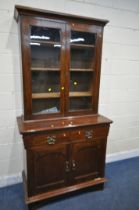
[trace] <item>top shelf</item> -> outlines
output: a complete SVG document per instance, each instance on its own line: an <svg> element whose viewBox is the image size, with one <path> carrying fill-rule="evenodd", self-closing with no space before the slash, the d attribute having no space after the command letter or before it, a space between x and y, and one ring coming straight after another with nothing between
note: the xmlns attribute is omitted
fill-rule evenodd
<svg viewBox="0 0 139 210"><path fill-rule="evenodd" d="M31 67L31 71L60 71L60 69L56 67L52 67L54 68L50 67L51 68L45 67ZM70 71L81 72L93 72L94 70L90 68L89 70L89 68L85 69L86 68L82 69L84 68L70 68Z"/></svg>
<svg viewBox="0 0 139 210"><path fill-rule="evenodd" d="M95 48L95 45L89 44L76 44L72 43L71 46L71 48Z"/></svg>
<svg viewBox="0 0 139 210"><path fill-rule="evenodd" d="M61 47L61 43L59 42L51 41L43 40L35 39L31 39L31 45L35 45L34 46L38 44L50 45L51 46L57 47Z"/></svg>
<svg viewBox="0 0 139 210"><path fill-rule="evenodd" d="M56 47L61 47L61 43L59 42L51 41L43 40L35 39L31 39L31 45L35 45L33 46L37 45L36 46L40 44L53 46ZM70 44L71 48L95 48L95 45L89 44L80 44L72 43Z"/></svg>

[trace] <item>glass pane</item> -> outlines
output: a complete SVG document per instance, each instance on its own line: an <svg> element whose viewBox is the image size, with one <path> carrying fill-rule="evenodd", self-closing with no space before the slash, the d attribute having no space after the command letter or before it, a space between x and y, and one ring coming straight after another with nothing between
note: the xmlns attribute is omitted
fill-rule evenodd
<svg viewBox="0 0 139 210"><path fill-rule="evenodd" d="M75 98L70 98L70 110L74 111L78 110L82 110L86 109L89 110L92 104L92 98L90 97L77 97Z"/></svg>
<svg viewBox="0 0 139 210"><path fill-rule="evenodd" d="M89 70L87 69L92 69L92 59L94 56L94 48L85 48L81 47L77 48L78 46L75 47L74 45L72 46L71 47L71 70L74 69L72 70L77 69L84 69Z"/></svg>
<svg viewBox="0 0 139 210"><path fill-rule="evenodd" d="M55 45L49 46L50 45L45 45L41 43L41 44L37 46L38 45L34 46L36 45L31 45L31 68L39 68L37 69L44 68L48 68L49 71L52 70L52 67L55 71L55 68L59 69L60 61L60 48L56 47L53 46ZM46 70L48 69L44 69L42 70ZM51 70L50 68L51 66Z"/></svg>
<svg viewBox="0 0 139 210"><path fill-rule="evenodd" d="M95 46L96 34L90 33L89 32L71 31L71 38L70 42L71 46L70 69L70 94L69 92L70 100L70 107L70 111L73 111L88 110L92 109L92 98L93 82L94 62L95 50Z"/></svg>
<svg viewBox="0 0 139 210"><path fill-rule="evenodd" d="M95 34L88 32L73 31L71 31L71 39L70 41L71 43L84 44L94 45L95 43L95 38L96 40Z"/></svg>
<svg viewBox="0 0 139 210"><path fill-rule="evenodd" d="M31 26L31 37L30 35L31 40L36 40L34 41L38 40L49 41L60 42L60 34L58 29L51 28L41 27L35 26Z"/></svg>
<svg viewBox="0 0 139 210"><path fill-rule="evenodd" d="M33 110L35 114L43 114L52 113L56 113L60 110L58 109L60 106L59 102L61 102L55 98L50 98L48 99L42 99L38 100L34 99L32 102Z"/></svg>
<svg viewBox="0 0 139 210"><path fill-rule="evenodd" d="M54 72L55 71L32 71L32 92L35 93L45 93L60 92L60 87L59 80L60 80L59 76L60 76L58 71Z"/></svg>
<svg viewBox="0 0 139 210"><path fill-rule="evenodd" d="M72 92L76 91L74 92L90 91L92 90L92 72L88 72L82 71L80 73L75 71L76 72L71 71L70 76L70 91Z"/></svg>
<svg viewBox="0 0 139 210"><path fill-rule="evenodd" d="M60 30L58 29L49 28L43 27L31 26L30 44L31 52L31 65L32 87L32 110L33 114L55 113L60 111L60 53L61 49L60 36Z"/></svg>

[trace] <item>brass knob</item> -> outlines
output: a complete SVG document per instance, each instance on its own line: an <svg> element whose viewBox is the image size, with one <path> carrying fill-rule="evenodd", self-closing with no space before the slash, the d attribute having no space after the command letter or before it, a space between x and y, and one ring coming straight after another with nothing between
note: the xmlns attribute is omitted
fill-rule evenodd
<svg viewBox="0 0 139 210"><path fill-rule="evenodd" d="M47 143L50 145L55 144L56 140L55 136L48 136L47 139Z"/></svg>
<svg viewBox="0 0 139 210"><path fill-rule="evenodd" d="M69 165L69 161L66 161L66 164L65 171L68 172L70 171Z"/></svg>
<svg viewBox="0 0 139 210"><path fill-rule="evenodd" d="M72 160L72 170L75 171L76 169L76 165L75 160Z"/></svg>
<svg viewBox="0 0 139 210"><path fill-rule="evenodd" d="M90 138L91 140L93 136L93 132L91 131L86 131L85 133L85 137L90 140Z"/></svg>
<svg viewBox="0 0 139 210"><path fill-rule="evenodd" d="M64 90L64 86L63 87L62 85L61 90Z"/></svg>

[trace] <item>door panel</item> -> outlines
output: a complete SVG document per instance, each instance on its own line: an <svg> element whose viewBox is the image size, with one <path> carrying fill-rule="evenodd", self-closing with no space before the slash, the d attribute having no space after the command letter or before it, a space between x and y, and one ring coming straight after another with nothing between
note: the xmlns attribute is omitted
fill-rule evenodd
<svg viewBox="0 0 139 210"><path fill-rule="evenodd" d="M68 112L71 113L88 112L92 112L94 108L93 106L94 100L94 95L93 91L95 78L95 60L96 48L97 30L90 25L78 24L70 24L69 29L70 38L69 41L69 50L70 54L69 59L69 89Z"/></svg>
<svg viewBox="0 0 139 210"><path fill-rule="evenodd" d="M95 51L96 34L88 32L83 32L72 30L71 29L70 50L70 79L69 100L69 110L71 111L92 110L92 99L93 81L94 77L93 73L94 71Z"/></svg>
<svg viewBox="0 0 139 210"><path fill-rule="evenodd" d="M101 26L95 26L84 24L68 24L56 22L56 20L50 21L43 21L40 19L34 19L27 17L23 19L22 32L23 33L22 40L23 44L22 49L24 80L24 96L25 118L35 118L33 119L71 114L72 115L81 113L96 113L98 101L99 77L100 66L99 63L101 47L102 35L101 37L102 30Z"/></svg>
<svg viewBox="0 0 139 210"><path fill-rule="evenodd" d="M99 177L100 160L101 156L101 144L97 142L93 141L90 142L86 142L78 143L74 144L72 150L73 150L72 155L72 169L74 182L76 183L93 179L97 177Z"/></svg>
<svg viewBox="0 0 139 210"><path fill-rule="evenodd" d="M63 76L64 78L64 67L63 63L65 59L65 40L64 36L65 30L65 23L59 23L55 21L43 21L40 19L34 19L25 17L23 27L25 36L22 37L24 45L23 55L25 76L24 80L25 86L26 91L24 91L25 95L24 94L25 100L25 112L30 116L31 114L34 118L53 115L59 115L63 114L64 98L64 93L62 89L61 89L64 85ZM26 36L27 33L30 36Z"/></svg>
<svg viewBox="0 0 139 210"><path fill-rule="evenodd" d="M41 114L56 113L60 111L60 57L61 49L60 36L61 32L60 29L56 29L52 28L44 27L31 26L31 34L30 36L31 40L30 44L31 54L31 65L32 87L32 112L35 114Z"/></svg>
<svg viewBox="0 0 139 210"><path fill-rule="evenodd" d="M32 157L33 161L32 164L33 162L32 168L33 168L31 177L29 178L32 179L34 184L33 185L34 189L32 189L33 194L39 192L48 191L54 189L58 189L56 188L62 187L66 185L66 173L68 165L66 164L68 163L67 156L67 146L65 145L50 145L50 147L44 148L40 148L32 150L30 153Z"/></svg>
<svg viewBox="0 0 139 210"><path fill-rule="evenodd" d="M100 67L98 64L98 54L100 47L101 42L98 37L101 37L102 27L93 26L88 24L72 23L65 27L69 36L67 42L67 50L68 48L67 54L69 59L68 62L69 77L68 86L66 94L67 101L66 106L67 106L66 110L69 115L73 115L85 113L96 113L98 100L99 79L99 75ZM96 85L98 88L97 90L95 89Z"/></svg>

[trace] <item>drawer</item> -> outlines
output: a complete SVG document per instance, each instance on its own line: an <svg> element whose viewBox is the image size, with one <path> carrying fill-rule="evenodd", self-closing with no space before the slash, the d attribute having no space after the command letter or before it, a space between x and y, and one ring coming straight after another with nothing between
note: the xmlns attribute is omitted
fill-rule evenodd
<svg viewBox="0 0 139 210"><path fill-rule="evenodd" d="M68 132L64 132L64 131L62 132L56 132L55 134L55 132L47 134L37 134L29 135L24 137L24 142L25 148L29 148L39 146L44 146L42 145L49 146L57 144L69 143L70 139L69 136L70 136Z"/></svg>
<svg viewBox="0 0 139 210"><path fill-rule="evenodd" d="M82 141L89 140L97 139L101 137L106 138L108 134L109 127L108 126L98 127L88 126L90 127L74 128L66 129L59 131L55 131L45 134L46 133L40 134L32 134L25 136L24 137L24 142L25 148L29 148L39 146L46 145L44 146L49 146L57 144L67 144L72 142L78 142Z"/></svg>
<svg viewBox="0 0 139 210"><path fill-rule="evenodd" d="M79 129L76 129L72 131L71 130L70 137L71 142L74 141L78 141L91 140L101 138L101 137L106 138L108 134L109 128L108 126L100 127L91 127L93 126Z"/></svg>

